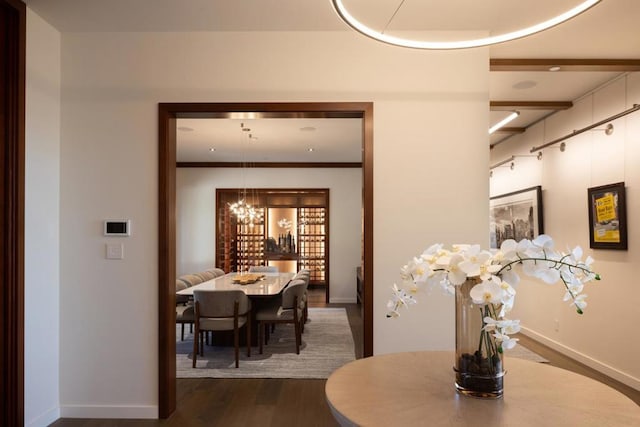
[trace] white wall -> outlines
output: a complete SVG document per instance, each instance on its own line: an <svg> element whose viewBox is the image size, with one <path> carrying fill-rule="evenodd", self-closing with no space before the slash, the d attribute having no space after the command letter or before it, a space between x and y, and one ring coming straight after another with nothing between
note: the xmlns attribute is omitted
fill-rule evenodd
<svg viewBox="0 0 640 427"><path fill-rule="evenodd" d="M491 180L491 195L497 195L536 185L542 185L545 232L553 237L560 249L578 244L596 260L595 268L604 279L585 288L588 304L584 315L580 316L562 300L564 293L561 284L551 287L530 281L519 285L513 317L521 318L527 334L635 388L640 390L640 343L637 339L637 304L640 299L638 280L640 273L640 229L636 222L640 212L640 112L635 112L613 122L615 132L610 137L601 131L585 132L566 141L566 152L561 152L558 147L544 149L542 161L531 158L517 158L515 169L497 168ZM632 73L577 101L572 109L554 115L518 136L496 146L491 155L492 164L513 155L530 154L529 149L567 134L625 110L640 102L640 73ZM587 188L621 182L626 183L628 230L628 251L589 250L589 234ZM559 330L555 330L556 319L559 323Z"/></svg>
<svg viewBox="0 0 640 427"><path fill-rule="evenodd" d="M60 275L59 270L60 252L59 225L60 163L60 34L37 15L27 9L26 105L25 240L25 357L24 364L25 426L45 426L59 418L59 305Z"/></svg>
<svg viewBox="0 0 640 427"><path fill-rule="evenodd" d="M303 169L287 168L281 169L253 168L244 174L247 188L329 188L329 232L330 294L331 302L356 302L355 268L360 265L361 253L361 216L362 170L358 168L346 169ZM243 184L239 169L178 168L176 180L177 191L177 241L176 245L177 271L179 275L201 271L215 265L216 188L237 188Z"/></svg>
<svg viewBox="0 0 640 427"><path fill-rule="evenodd" d="M401 264L432 241L487 243L488 154L486 148L488 120L488 49L430 53L379 44L352 32L228 32L220 33L69 33L62 36L61 257L61 410L63 416L153 417L157 415L157 244L157 175L157 102L374 101L374 247L374 349L376 353L416 348L453 347L452 300L434 297L395 323L384 318L386 301ZM107 218L131 218L133 236L116 240L124 244L125 260L105 261L105 243L109 240L101 236L101 221Z"/></svg>

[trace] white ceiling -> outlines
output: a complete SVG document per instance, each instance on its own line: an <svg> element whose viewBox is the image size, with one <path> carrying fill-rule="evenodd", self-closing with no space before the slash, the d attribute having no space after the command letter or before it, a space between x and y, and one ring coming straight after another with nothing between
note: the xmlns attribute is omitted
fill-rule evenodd
<svg viewBox="0 0 640 427"><path fill-rule="evenodd" d="M103 0L24 0L29 7L62 32L227 31L350 31L334 12L329 0ZM282 129L289 120L275 119L249 125L259 140L254 142L265 148L252 160L231 151L225 144L237 144L240 123L229 119L218 119L206 125L202 121L178 125L194 128L192 132L179 132L180 161L191 161L196 152L207 152L207 161L355 161L359 158L360 142L340 146L349 148L342 155L329 141L338 144L334 136L343 138L358 127L352 119L317 119L304 124L292 121L287 130ZM490 47L490 58L640 59L640 0L603 0L598 5L566 23L530 37ZM531 25L537 21L551 17L576 5L583 0L455 0L405 0L386 32L419 30L440 31L452 30L489 31L492 35ZM490 76L490 100L495 101L574 101L619 75L615 72L571 72L491 71ZM364 21L377 28L383 28L401 0L344 0L346 6ZM554 111L550 110L522 110L520 116L507 126L524 128ZM490 111L490 122L495 123L509 113L502 111ZM505 138L505 134L495 134L489 139L492 144ZM315 127L317 131L300 131L300 127ZM290 149L284 149L284 141L291 141ZM304 151L311 146L317 150L312 153ZM216 152L207 151L215 144ZM287 132L276 136L276 124L279 132ZM198 143L204 144L197 149L193 148ZM331 130L335 123L340 129ZM212 139L214 135L221 135L219 139ZM275 152L282 153L276 160Z"/></svg>

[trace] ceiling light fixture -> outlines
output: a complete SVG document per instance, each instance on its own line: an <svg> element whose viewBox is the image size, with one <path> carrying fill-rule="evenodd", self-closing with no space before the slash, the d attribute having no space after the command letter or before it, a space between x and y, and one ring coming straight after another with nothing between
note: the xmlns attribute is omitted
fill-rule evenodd
<svg viewBox="0 0 640 427"><path fill-rule="evenodd" d="M380 32L369 27L354 17L345 7L342 0L331 0L334 10L345 23L358 32L366 36L381 42L397 46L419 49L443 50L473 48L497 44L529 36L556 26L584 12L603 0L587 0L567 11L550 19L528 27L511 32L488 37L455 41L435 41L408 39L385 34L386 27ZM403 0L389 21L388 25L404 2Z"/></svg>
<svg viewBox="0 0 640 427"><path fill-rule="evenodd" d="M489 129L489 134L493 133L507 124L519 116L520 113L518 111L514 111L508 116L494 125Z"/></svg>
<svg viewBox="0 0 640 427"><path fill-rule="evenodd" d="M254 207L247 202L246 174L248 166L244 159L245 154L243 148L243 159L241 171L242 172L243 190L238 195L238 201L233 203L228 203L229 210L234 214L239 222L252 227L256 224L261 224L264 220L264 216L263 209ZM244 127L244 123L241 123L241 131L249 133L250 129ZM252 199L255 200L255 195L252 190ZM249 139L251 139L251 134L249 134ZM241 137L241 146L243 145Z"/></svg>
<svg viewBox="0 0 640 427"><path fill-rule="evenodd" d="M553 66L549 67L548 71L552 72L556 72L561 70L561 67L559 66Z"/></svg>

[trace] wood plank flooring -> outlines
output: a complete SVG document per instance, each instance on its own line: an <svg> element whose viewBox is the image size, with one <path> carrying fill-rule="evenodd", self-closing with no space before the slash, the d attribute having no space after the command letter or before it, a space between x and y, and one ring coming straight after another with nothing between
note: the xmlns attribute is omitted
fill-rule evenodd
<svg viewBox="0 0 640 427"><path fill-rule="evenodd" d="M61 419L52 424L53 427L145 427L149 426L192 427L206 426L211 427L223 426L228 427L276 427L307 426L332 427L338 425L333 418L326 402L324 391L326 380L294 379L177 379L177 410L168 420L115 420ZM573 371L594 378L619 390L640 405L640 392L611 379L529 338L521 336L521 344L548 359L552 365ZM353 304L325 304L324 289L313 289L309 297L310 306L321 307L346 307L356 346L356 357L362 357L362 341L363 331L359 305Z"/></svg>

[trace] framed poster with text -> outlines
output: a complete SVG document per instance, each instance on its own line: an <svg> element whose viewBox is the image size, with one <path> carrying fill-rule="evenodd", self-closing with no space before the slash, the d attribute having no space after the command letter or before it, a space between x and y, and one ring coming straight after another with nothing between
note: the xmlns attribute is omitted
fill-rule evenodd
<svg viewBox="0 0 640 427"><path fill-rule="evenodd" d="M608 249L627 250L627 230L626 215L625 186L623 182L591 188L588 189L589 217L589 225L590 247L596 249Z"/></svg>

